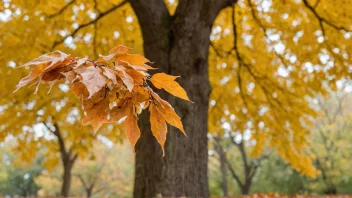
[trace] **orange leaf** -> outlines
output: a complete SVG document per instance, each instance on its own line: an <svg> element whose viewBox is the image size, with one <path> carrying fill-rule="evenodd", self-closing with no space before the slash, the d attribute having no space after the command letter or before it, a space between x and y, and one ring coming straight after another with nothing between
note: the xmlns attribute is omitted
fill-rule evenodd
<svg viewBox="0 0 352 198"><path fill-rule="evenodd" d="M88 96L89 94L85 86L82 82L77 82L73 83L73 84L71 88L71 92L78 97L83 96L83 98L89 97Z"/></svg>
<svg viewBox="0 0 352 198"><path fill-rule="evenodd" d="M163 154L163 156L165 155L164 148L165 140L166 142L167 126L165 120L165 119L160 111L159 112L158 106L156 106L153 104L151 104L149 109L150 111L150 118L151 128L153 135L161 146Z"/></svg>
<svg viewBox="0 0 352 198"><path fill-rule="evenodd" d="M126 54L129 50L133 49L122 45L117 45L119 46L116 46L109 51L109 54L115 54L119 55L122 54Z"/></svg>
<svg viewBox="0 0 352 198"><path fill-rule="evenodd" d="M142 65L137 66L133 65L131 67L136 70L141 71L153 70L158 69L145 64Z"/></svg>
<svg viewBox="0 0 352 198"><path fill-rule="evenodd" d="M137 117L134 111L134 108L133 105L131 109L130 107L129 113L124 123L127 135L127 136L129 140L132 145L132 146L135 151L135 146L140 136L140 130L138 126L137 119Z"/></svg>
<svg viewBox="0 0 352 198"><path fill-rule="evenodd" d="M148 89L142 86L135 86L132 92L132 95L133 101L136 105L137 104L141 103L147 100L149 100L149 94Z"/></svg>
<svg viewBox="0 0 352 198"><path fill-rule="evenodd" d="M97 132L102 125L108 121L109 107L109 102L108 98L105 98L99 101L100 102L95 102L94 97L93 101L88 105L91 105L91 108L87 109L85 109L86 113L86 115L82 120L82 125L86 125L89 123L93 128L95 133Z"/></svg>
<svg viewBox="0 0 352 198"><path fill-rule="evenodd" d="M160 111L162 115L169 124L179 129L186 135L184 130L183 125L180 118L175 112L171 105L166 101L162 99L155 93L151 91L152 97L154 98L159 110Z"/></svg>
<svg viewBox="0 0 352 198"><path fill-rule="evenodd" d="M165 90L171 94L177 97L181 98L185 100L190 101L185 90L174 80L178 77L176 76L171 76L164 73L156 73L158 74L154 74L150 80L156 88Z"/></svg>
<svg viewBox="0 0 352 198"><path fill-rule="evenodd" d="M132 65L143 66L146 62L150 62L149 60L142 56L137 54L123 54L125 55L121 55L116 57L116 61L123 61L127 62Z"/></svg>

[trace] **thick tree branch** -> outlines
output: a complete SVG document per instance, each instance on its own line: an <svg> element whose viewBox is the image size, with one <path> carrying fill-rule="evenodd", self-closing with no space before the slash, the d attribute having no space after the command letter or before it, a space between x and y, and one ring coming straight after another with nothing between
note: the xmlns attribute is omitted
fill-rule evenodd
<svg viewBox="0 0 352 198"><path fill-rule="evenodd" d="M163 37L168 37L169 28L171 20L172 20L166 5L163 0L130 0L130 3L138 19L143 35L144 43L151 43L158 42L163 47L167 47L168 45L166 38Z"/></svg>

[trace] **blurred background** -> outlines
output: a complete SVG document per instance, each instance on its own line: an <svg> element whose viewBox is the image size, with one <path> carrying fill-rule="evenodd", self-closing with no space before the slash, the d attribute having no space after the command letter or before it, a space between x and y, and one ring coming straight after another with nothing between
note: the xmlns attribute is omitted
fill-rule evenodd
<svg viewBox="0 0 352 198"><path fill-rule="evenodd" d="M209 73L212 89L209 112L208 132L208 167L210 192L212 196L229 196L260 193L301 194L352 194L352 84L350 79L352 72L352 2L347 0L239 0L234 7L223 9L215 20L210 38ZM131 197L134 183L134 153L125 136L124 129L118 124L105 126L95 135L91 127L79 125L83 114L76 98L70 93L68 85L62 80L48 93L49 88L43 87L34 95L35 86L12 93L19 80L28 74L30 68L20 66L39 55L55 50L60 50L75 56L95 58L119 44L132 47L134 53L143 54L143 41L137 18L128 2L119 0L100 1L96 0L59 0L55 1L37 0L0 0L0 196L60 196L64 185L70 185L70 195L74 197ZM174 13L178 4L177 0L164 0L170 13Z"/></svg>

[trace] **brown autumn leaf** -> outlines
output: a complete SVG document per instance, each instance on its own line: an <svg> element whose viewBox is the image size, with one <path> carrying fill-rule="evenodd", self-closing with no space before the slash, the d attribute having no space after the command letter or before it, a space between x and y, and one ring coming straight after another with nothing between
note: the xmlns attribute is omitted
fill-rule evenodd
<svg viewBox="0 0 352 198"><path fill-rule="evenodd" d="M85 85L81 82L74 82L71 87L71 92L77 97L82 98L82 100L88 97L89 95L89 93Z"/></svg>
<svg viewBox="0 0 352 198"><path fill-rule="evenodd" d="M82 125L86 125L89 123L93 128L95 133L100 129L103 124L108 122L109 106L109 100L106 98L99 102L94 104L94 106L87 111L86 112L87 115L82 119Z"/></svg>
<svg viewBox="0 0 352 198"><path fill-rule="evenodd" d="M115 71L114 70L107 67L99 67L101 68L104 75L107 79L107 86L111 89L113 89L113 87L118 85L118 83Z"/></svg>
<svg viewBox="0 0 352 198"><path fill-rule="evenodd" d="M31 61L24 64L23 66L40 65L45 65L43 69L44 72L50 71L50 70L54 69L59 66L62 65L70 60L70 55L68 55L60 51L53 51L55 52L50 52L32 60Z"/></svg>
<svg viewBox="0 0 352 198"><path fill-rule="evenodd" d="M40 65L35 68L31 70L29 75L21 79L17 85L15 90L14 92L18 91L21 88L36 80L41 74L43 70L44 65L42 64Z"/></svg>
<svg viewBox="0 0 352 198"><path fill-rule="evenodd" d="M108 122L108 115L110 111L109 104L109 99L107 96L107 90L105 89L101 89L100 91L95 94L91 98L83 100L83 105L86 115L82 120L82 125L86 125L89 124L93 126L94 132L97 132L99 129L103 124Z"/></svg>
<svg viewBox="0 0 352 198"><path fill-rule="evenodd" d="M73 82L77 77L77 73L72 70L66 72L62 72L62 75L64 75L66 79L67 80L71 83L73 83Z"/></svg>
<svg viewBox="0 0 352 198"><path fill-rule="evenodd" d="M102 89L106 84L106 80L99 69L94 66L89 66L87 67L80 67L75 70L82 78L81 81L86 86L88 91L89 91L89 96L87 97L92 97L95 93Z"/></svg>
<svg viewBox="0 0 352 198"><path fill-rule="evenodd" d="M132 103L130 99L129 100L125 100L121 101L116 106L111 109L110 113L110 117L109 122L117 122L128 115L130 108L132 108Z"/></svg>
<svg viewBox="0 0 352 198"><path fill-rule="evenodd" d="M171 76L164 73L157 73L152 76L150 80L156 88L165 90L171 94L175 96L185 100L190 101L185 90L174 80L179 77L177 76Z"/></svg>
<svg viewBox="0 0 352 198"><path fill-rule="evenodd" d="M151 104L149 108L150 114L150 118L151 128L153 136L157 139L158 142L161 146L163 154L163 157L165 154L164 149L164 145L166 140L167 128L166 122L164 117L158 108L159 107L154 104Z"/></svg>
<svg viewBox="0 0 352 198"><path fill-rule="evenodd" d="M132 92L134 85L134 79L130 76L125 71L121 69L118 69L116 72L117 76L122 80L124 84L130 92Z"/></svg>
<svg viewBox="0 0 352 198"><path fill-rule="evenodd" d="M47 73L45 72L48 72L59 67L62 67L70 61L70 56L66 54L59 51L55 51L43 55L30 61L23 65L24 66L30 66L35 65L36 67L31 70L29 75L26 77L20 80L20 81L16 87L15 92L21 88L31 83L33 84L37 84L37 88L41 82L41 77ZM46 78L50 78L47 75Z"/></svg>

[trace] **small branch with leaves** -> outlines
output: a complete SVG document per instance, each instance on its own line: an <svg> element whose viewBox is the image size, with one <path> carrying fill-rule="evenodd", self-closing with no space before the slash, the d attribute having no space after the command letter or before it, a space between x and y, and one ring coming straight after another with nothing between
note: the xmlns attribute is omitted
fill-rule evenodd
<svg viewBox="0 0 352 198"><path fill-rule="evenodd" d="M112 48L107 56L101 56L95 60L90 60L86 58L73 57L60 51L56 51L45 54L25 64L24 66L35 66L30 72L28 76L22 79L17 86L15 91L27 85L36 85L36 92L41 84L48 84L50 88L61 79L65 78L67 83L71 84L71 90L80 100L85 112L85 116L82 121L83 125L91 125L96 133L105 123L115 123L126 117L124 124L126 129L127 136L133 147L134 147L140 136L140 131L137 122L139 114L145 109L149 107L151 127L153 134L161 146L164 154L164 146L166 139L167 127L166 123L178 128L185 134L181 120L172 107L168 102L162 99L149 87L148 82L151 82L156 88L165 90L171 94L187 101L190 101L185 91L175 80L178 76L171 76L164 73L156 73L151 78L146 71L156 69L146 64L149 60L142 56L137 54L129 54L130 48L121 45Z"/></svg>

